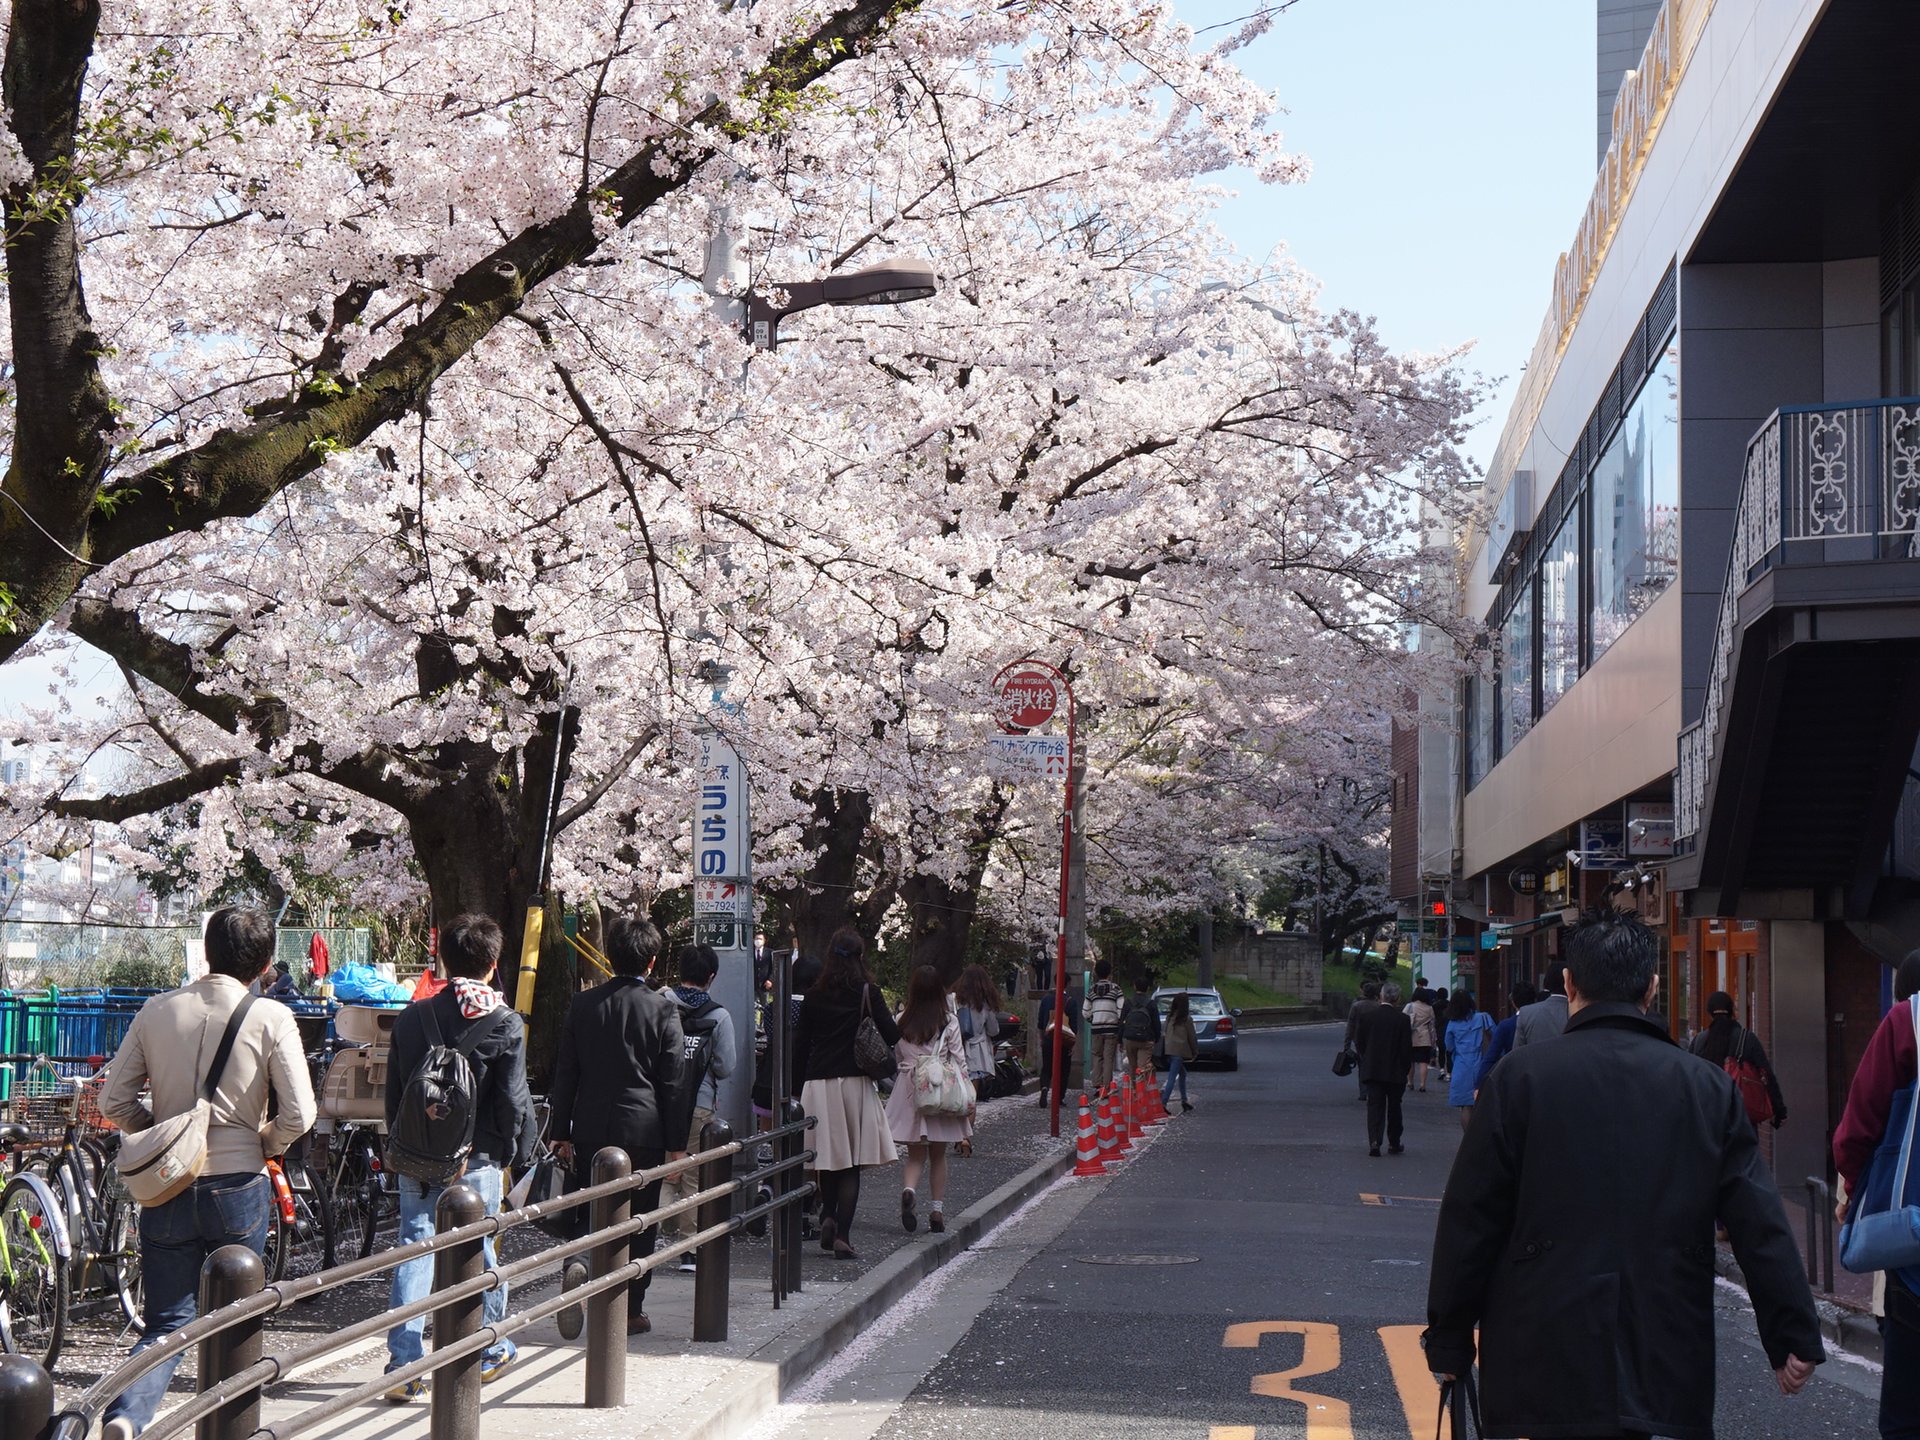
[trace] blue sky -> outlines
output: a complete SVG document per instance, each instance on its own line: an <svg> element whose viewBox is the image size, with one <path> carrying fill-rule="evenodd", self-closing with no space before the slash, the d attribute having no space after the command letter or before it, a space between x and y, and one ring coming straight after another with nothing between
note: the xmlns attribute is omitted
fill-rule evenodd
<svg viewBox="0 0 1920 1440"><path fill-rule="evenodd" d="M1488 377L1506 377L1473 433L1472 454L1483 463L1494 449L1519 370L1530 352L1549 299L1554 261L1572 237L1595 176L1595 8L1592 0L1298 0L1260 41L1238 55L1238 63L1291 112L1279 122L1289 149L1313 161L1313 177L1303 185L1264 188L1247 175L1223 218L1228 235L1242 252L1259 257L1281 242L1324 286L1323 303L1375 316L1389 345L1432 352L1476 341L1469 365ZM1179 14L1196 27L1216 25L1246 13L1245 0L1175 0Z"/></svg>
<svg viewBox="0 0 1920 1440"><path fill-rule="evenodd" d="M1549 298L1553 263L1572 235L1593 182L1595 23L1593 0L1297 0L1267 35L1237 58L1289 110L1281 125L1289 148L1313 161L1313 177L1301 186L1265 187L1243 174L1221 221L1232 242L1247 255L1263 256L1282 243L1324 286L1323 303L1375 316L1387 342L1400 349L1433 351L1475 341L1468 365L1489 377L1505 377L1474 429L1470 452L1482 464L1493 450L1520 367L1528 356ZM44 701L51 673L45 662L16 661L0 669L0 712ZM1247 0L1175 0L1180 14L1197 27L1221 25L1246 13ZM77 668L82 692L115 686L111 663L91 654Z"/></svg>

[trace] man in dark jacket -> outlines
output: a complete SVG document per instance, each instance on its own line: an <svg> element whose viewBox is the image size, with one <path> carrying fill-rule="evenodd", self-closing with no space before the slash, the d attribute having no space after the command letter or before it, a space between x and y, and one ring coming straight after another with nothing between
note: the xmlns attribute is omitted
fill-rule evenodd
<svg viewBox="0 0 1920 1440"><path fill-rule="evenodd" d="M1378 981L1368 980L1363 982L1361 997L1352 1003L1347 1017L1345 1039L1345 1049L1358 1054L1358 1029L1367 1016L1380 1008L1381 985ZM1364 1103L1368 1098L1367 1083L1363 1075L1358 1080L1359 1099Z"/></svg>
<svg viewBox="0 0 1920 1440"><path fill-rule="evenodd" d="M679 1111L684 1039L679 1008L670 998L649 988L643 978L662 948L660 932L644 917L620 917L608 926L605 949L614 977L574 997L561 1036L552 1091L548 1134L557 1157L572 1164L576 1183L589 1184L593 1157L602 1147L615 1146L627 1153L635 1170L659 1166L684 1137L667 1135L664 1117ZM644 1305L650 1274L641 1274L628 1288L628 1332L635 1334L651 1329ZM638 1190L632 1202L635 1213L651 1210L659 1203L661 1181ZM639 1259L653 1253L658 1227L650 1227L638 1238L633 1255Z"/></svg>
<svg viewBox="0 0 1920 1440"><path fill-rule="evenodd" d="M1757 1138L1730 1078L1676 1046L1644 1013L1657 985L1657 941L1637 915L1597 908L1567 935L1569 1022L1560 1039L1514 1050L1484 1085L1447 1185L1434 1245L1426 1345L1429 1366L1441 1379L1465 1373L1474 1361L1477 1325L1485 1433L1491 1437L1664 1436L1679 1440L1712 1440L1715 1380L1713 1227L1724 1223L1749 1288L1763 1346L1783 1393L1797 1394L1825 1356L1814 1305L1777 1191L1758 1156Z"/></svg>
<svg viewBox="0 0 1920 1440"><path fill-rule="evenodd" d="M1777 1076L1760 1041L1734 1019L1734 1001L1729 993L1716 991L1707 999L1708 1026L1692 1039L1689 1048L1692 1053L1723 1069L1730 1058L1753 1063L1763 1077L1771 1111L1769 1118L1774 1129L1778 1129L1786 1120L1786 1106Z"/></svg>
<svg viewBox="0 0 1920 1440"><path fill-rule="evenodd" d="M429 999L407 1007L395 1021L384 1097L388 1131L393 1131L410 1080L426 1058L430 1046L429 1017L444 1046L459 1047L484 1026L468 1055L475 1081L475 1126L471 1151L459 1181L479 1193L490 1215L500 1211L504 1167L529 1164L534 1136L533 1111L525 1067L525 1032L520 1017L505 1005L491 983L503 942L500 927L488 917L463 913L442 926L440 953L450 984ZM446 1185L429 1186L404 1174L399 1177L400 1245L426 1239L434 1233L435 1210ZM432 1260L424 1257L402 1264L393 1274L390 1309L425 1298L432 1286ZM388 1333L390 1371L422 1358L424 1316L395 1325ZM482 1378L490 1381L518 1358L513 1341L503 1340L483 1353ZM486 1324L498 1323L506 1313L507 1285L486 1292L484 1310ZM421 1377L390 1389L388 1400L404 1404L427 1394L428 1383ZM487 1266L494 1265L492 1240L485 1245Z"/></svg>
<svg viewBox="0 0 1920 1440"><path fill-rule="evenodd" d="M1353 1045L1360 1058L1357 1068L1367 1103L1367 1127L1370 1156L1380 1157L1383 1132L1390 1154L1404 1153L1402 1102L1412 1064L1412 1022L1399 1006L1400 991L1396 984L1388 984L1371 1009L1361 1016L1353 1031Z"/></svg>

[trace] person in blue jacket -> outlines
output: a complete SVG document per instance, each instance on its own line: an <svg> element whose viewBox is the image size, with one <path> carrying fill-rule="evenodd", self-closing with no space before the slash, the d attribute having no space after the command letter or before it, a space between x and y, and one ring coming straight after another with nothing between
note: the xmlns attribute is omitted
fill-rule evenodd
<svg viewBox="0 0 1920 1440"><path fill-rule="evenodd" d="M1480 1083L1484 1084L1489 1073L1513 1048L1517 1026L1519 1009L1537 999L1538 995L1531 983L1523 979L1517 979L1510 988L1509 995L1511 1012L1507 1018L1496 1023L1480 1077Z"/></svg>
<svg viewBox="0 0 1920 1440"><path fill-rule="evenodd" d="M1478 1009L1471 991L1459 987L1450 997L1446 1013L1448 1018L1443 1044L1449 1058L1449 1103L1458 1110L1463 1131L1470 1122L1476 1095L1494 1027L1489 1017Z"/></svg>

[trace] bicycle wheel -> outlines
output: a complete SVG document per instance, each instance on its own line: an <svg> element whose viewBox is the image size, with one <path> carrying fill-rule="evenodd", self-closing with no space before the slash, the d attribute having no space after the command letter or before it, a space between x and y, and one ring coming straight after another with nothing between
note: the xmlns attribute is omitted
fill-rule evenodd
<svg viewBox="0 0 1920 1440"><path fill-rule="evenodd" d="M395 1179L382 1168L370 1173L366 1186L366 1197L360 1253L362 1259L372 1253L378 1235L386 1226L390 1218L397 1223L398 1213L398 1194L391 1188Z"/></svg>
<svg viewBox="0 0 1920 1440"><path fill-rule="evenodd" d="M367 1185L371 1177L365 1171L362 1155L350 1146L343 1146L336 1157L327 1196L331 1224L327 1237L326 1263L329 1268L350 1258L348 1252L358 1248L368 1225Z"/></svg>
<svg viewBox="0 0 1920 1440"><path fill-rule="evenodd" d="M325 1190L303 1162L284 1162L284 1168L293 1204L294 1218L288 1223L277 1202L273 1205L265 1260L268 1282L296 1278L325 1268L332 1263L333 1241L331 1214Z"/></svg>
<svg viewBox="0 0 1920 1440"><path fill-rule="evenodd" d="M53 1240L56 1219L42 1189L17 1178L0 1190L0 1349L32 1359L51 1372L59 1356L68 1314L69 1297L67 1267L56 1252Z"/></svg>
<svg viewBox="0 0 1920 1440"><path fill-rule="evenodd" d="M139 1207L122 1188L109 1202L105 1242L114 1267L113 1284L122 1311L132 1329L137 1332L144 1331L144 1318L140 1244L138 1230Z"/></svg>

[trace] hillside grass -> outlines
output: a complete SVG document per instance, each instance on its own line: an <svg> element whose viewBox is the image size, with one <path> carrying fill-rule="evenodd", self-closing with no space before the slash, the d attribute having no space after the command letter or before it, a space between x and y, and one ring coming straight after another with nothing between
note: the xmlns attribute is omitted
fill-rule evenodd
<svg viewBox="0 0 1920 1440"><path fill-rule="evenodd" d="M1227 1009L1249 1009L1299 1005L1303 1003L1298 997L1282 992L1275 991L1250 980L1216 975L1214 987L1219 991ZM1198 987L1197 966L1185 966L1167 969L1160 983L1167 987Z"/></svg>

